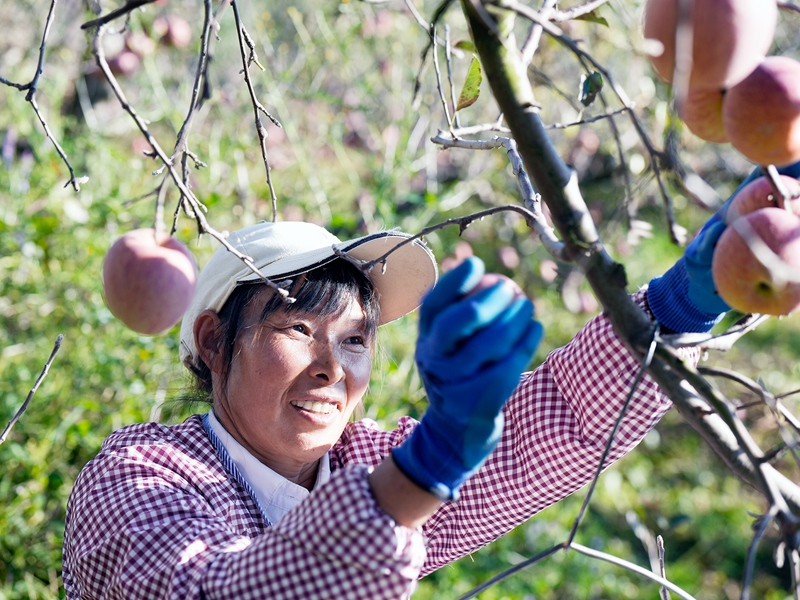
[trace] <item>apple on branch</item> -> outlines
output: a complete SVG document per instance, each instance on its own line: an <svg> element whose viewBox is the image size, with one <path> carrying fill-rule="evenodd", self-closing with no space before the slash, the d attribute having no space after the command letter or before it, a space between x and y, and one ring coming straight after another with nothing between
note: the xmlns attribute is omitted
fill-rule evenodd
<svg viewBox="0 0 800 600"><path fill-rule="evenodd" d="M691 18L685 21L691 28L692 47L685 53L692 63L685 66L690 70L689 87L696 89L726 89L744 79L761 61L772 45L778 18L777 4L772 0L694 0L686 4L691 8ZM643 26L645 39L657 42L662 51L651 54L650 59L657 74L668 83L672 83L677 61L681 58L681 51L676 52L676 37L680 20L680 0L646 0Z"/></svg>
<svg viewBox="0 0 800 600"><path fill-rule="evenodd" d="M727 143L728 138L723 125L722 111L724 91L719 89L690 88L683 104L679 106L678 115L693 134L706 141L716 143Z"/></svg>
<svg viewBox="0 0 800 600"><path fill-rule="evenodd" d="M782 208L766 207L742 216L728 226L718 240L712 262L712 272L715 285L720 296L733 308L744 313L756 313L774 315L786 315L800 308L800 217Z"/></svg>
<svg viewBox="0 0 800 600"><path fill-rule="evenodd" d="M743 155L757 164L789 165L800 159L800 62L789 57L769 56L743 81L727 90L723 100L723 124L731 144Z"/></svg>
<svg viewBox="0 0 800 600"><path fill-rule="evenodd" d="M103 285L106 304L112 313L130 329L136 332L149 335L161 333L176 324L187 308L193 296L197 275L197 267L194 257L185 245L166 233L156 233L154 229L138 229L126 233L113 244L105 258L103 268Z"/></svg>
<svg viewBox="0 0 800 600"><path fill-rule="evenodd" d="M785 208L784 199L776 190L768 177L762 176L753 180L740 189L730 204L725 214L725 223L729 225L742 216L763 208L770 207ZM790 211L796 215L800 215L800 181L787 175L779 175L779 179L789 195Z"/></svg>

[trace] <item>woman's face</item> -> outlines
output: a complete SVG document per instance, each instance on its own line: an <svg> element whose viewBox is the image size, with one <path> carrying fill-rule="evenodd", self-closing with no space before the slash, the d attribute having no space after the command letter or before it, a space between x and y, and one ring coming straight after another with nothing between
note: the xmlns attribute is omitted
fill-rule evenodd
<svg viewBox="0 0 800 600"><path fill-rule="evenodd" d="M339 438L355 407L361 400L369 384L373 341L368 331L363 309L355 297L337 314L322 316L307 312L278 310L261 322L261 311L271 292L265 288L243 313L244 322L237 339L226 384L214 384L214 411L227 430L260 461L287 478L294 480L325 454Z"/></svg>

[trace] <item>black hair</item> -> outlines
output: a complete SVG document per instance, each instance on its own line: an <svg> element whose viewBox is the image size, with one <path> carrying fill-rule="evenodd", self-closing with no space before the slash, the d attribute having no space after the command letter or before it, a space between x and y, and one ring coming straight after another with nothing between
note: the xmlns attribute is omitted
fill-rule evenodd
<svg viewBox="0 0 800 600"><path fill-rule="evenodd" d="M375 337L380 317L380 310L377 293L370 279L358 267L343 259L336 259L327 264L292 278L293 282L289 287L291 296L296 302L288 303L277 293L272 294L261 311L260 323L281 308L289 312L300 311L314 313L321 317L338 314L355 298L359 301L365 313L367 335L372 341ZM219 312L220 322L216 332L217 345L222 355L224 369L222 375L223 385L226 381L234 353L236 341L241 329L244 311L266 286L262 281L239 285L233 292ZM205 395L206 401L211 401L212 382L210 369L198 355L193 371L196 391ZM283 279L272 279L277 283Z"/></svg>

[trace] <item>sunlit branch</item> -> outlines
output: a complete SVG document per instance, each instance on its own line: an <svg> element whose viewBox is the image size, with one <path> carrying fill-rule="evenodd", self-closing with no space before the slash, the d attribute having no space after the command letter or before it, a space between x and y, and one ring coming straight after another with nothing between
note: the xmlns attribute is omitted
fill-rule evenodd
<svg viewBox="0 0 800 600"><path fill-rule="evenodd" d="M768 320L768 315L751 314L746 316L741 320L721 334L701 333L685 333L662 335L662 341L666 344L676 348L689 347L698 347L705 350L715 350L724 352L730 350L735 343L743 336Z"/></svg>
<svg viewBox="0 0 800 600"><path fill-rule="evenodd" d="M232 0L231 4L233 8L243 68L242 72L250 97L254 113L254 118L263 160L266 172L266 179L270 193L272 205L273 221L277 220L277 199L274 189L266 144L268 133L261 120L262 112L276 127L281 127L279 121L269 113L257 99L250 75L250 64L256 64L261 70L265 69L258 61L254 45L241 20L237 2Z"/></svg>
<svg viewBox="0 0 800 600"><path fill-rule="evenodd" d="M557 552L565 548L565 544L561 543L535 555L515 565L493 577L482 584L474 588L467 593L459 597L457 600L468 600L475 597L479 594L520 571L533 565L551 556Z"/></svg>
<svg viewBox="0 0 800 600"><path fill-rule="evenodd" d="M680 243L680 238L676 232L676 224L673 213L671 200L662 177L659 163L662 153L656 149L640 121L633 110L633 104L608 71L589 54L582 49L576 42L564 34L559 28L549 21L541 18L539 14L529 7L514 1L497 0L497 6L517 13L542 27L543 31L564 45L574 53L585 67L589 64L602 75L628 113L639 137L651 158L651 164L664 202L667 215L670 235L674 243Z"/></svg>
<svg viewBox="0 0 800 600"><path fill-rule="evenodd" d="M0 83L21 91L27 91L25 99L31 106L44 130L47 137L53 144L57 152L69 171L70 177L64 187L71 185L76 192L80 192L80 185L85 183L90 179L86 176L76 177L75 172L65 152L53 134L37 103L36 96L39 79L43 71L47 41L55 12L57 0L51 0L40 45L36 71L30 82L22 84L0 77Z"/></svg>
<svg viewBox="0 0 800 600"><path fill-rule="evenodd" d="M659 534L656 539L659 562L659 571L662 578L666 580L665 551L663 537ZM661 586L660 592L661 600L670 600L668 589L664 586Z"/></svg>
<svg viewBox="0 0 800 600"><path fill-rule="evenodd" d="M580 525L587 510L600 476L606 465L606 461L628 408L638 387L646 373L654 355L657 345L658 328L656 328L648 351L641 361L640 367L631 383L628 394L618 416L597 466L596 471L583 502L578 515L574 521L566 545L567 549L571 548Z"/></svg>
<svg viewBox="0 0 800 600"><path fill-rule="evenodd" d="M172 160L164 151L153 136L145 122L129 102L127 98L109 67L102 46L102 38L105 33L106 25L99 25L93 39L92 50L98 65L123 109L131 116L139 130L151 146L152 151L164 164L171 178L189 205L190 210L198 225L199 234L206 233L215 239L249 268L269 287L275 291L288 302L293 302L286 290L266 277L255 265L252 258L240 252L228 242L225 236L210 225L205 217L205 208L192 191L185 185L181 176L176 170Z"/></svg>
<svg viewBox="0 0 800 600"><path fill-rule="evenodd" d="M12 428L18 421L27 409L33 397L44 378L49 371L51 365L63 342L63 335L59 334L56 339L53 349L41 372L20 408L7 425L0 436L0 445L6 440Z"/></svg>
<svg viewBox="0 0 800 600"><path fill-rule="evenodd" d="M527 36L520 50L521 54L521 63L528 66L532 61L541 40L543 29L542 25L536 22L531 22L530 28ZM555 9L558 0L544 0L543 6L539 11L539 15L541 19L549 19Z"/></svg>
<svg viewBox="0 0 800 600"><path fill-rule="evenodd" d="M443 87L438 57L438 46L436 42L436 31L435 26L431 26L431 42L433 46L432 55L433 63L436 76L437 88L440 100L448 127L453 128L453 119L452 119ZM452 109L455 110L455 104Z"/></svg>
<svg viewBox="0 0 800 600"><path fill-rule="evenodd" d="M551 16L551 20L558 22L567 21L579 18L589 14L604 4L608 3L609 0L591 0L583 4L576 6L566 10L560 10Z"/></svg>
<svg viewBox="0 0 800 600"><path fill-rule="evenodd" d="M548 252L559 260L568 261L563 244L557 238L554 230L547 222L541 210L539 197L536 193L520 158L515 141L511 138L497 136L489 140L469 140L448 138L441 131L431 140L445 148L461 148L473 150L487 150L501 148L505 149L510 159L512 168L519 186L523 203L533 217L533 222L528 224L537 233Z"/></svg>
<svg viewBox="0 0 800 600"><path fill-rule="evenodd" d="M84 30L105 25L122 16L129 14L134 10L148 4L155 2L157 0L129 0L126 4L99 18L86 22L81 25L81 29Z"/></svg>
<svg viewBox="0 0 800 600"><path fill-rule="evenodd" d="M685 600L696 600L695 598L678 586L654 573L635 564L612 555L577 544L573 542L571 549L590 557L606 561L636 573L655 582L668 589Z"/></svg>

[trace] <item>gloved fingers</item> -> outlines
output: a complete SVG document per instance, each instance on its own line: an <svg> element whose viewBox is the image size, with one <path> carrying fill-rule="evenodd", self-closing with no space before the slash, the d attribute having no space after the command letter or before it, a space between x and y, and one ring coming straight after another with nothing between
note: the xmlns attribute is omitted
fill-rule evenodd
<svg viewBox="0 0 800 600"><path fill-rule="evenodd" d="M467 387L463 393L459 392L455 396L474 395L475 391L471 386L481 386L485 374L497 368L499 363L517 360L517 353L522 352L523 368L529 363L542 337L543 331L541 324L532 320L530 310L526 306L530 301L520 300L514 306L514 316L502 326L493 325L481 331L456 352L448 356L444 356L433 353L426 356L424 352L417 355L419 367L427 388L431 385L436 391L428 388L429 398L432 392L443 395L466 382Z"/></svg>
<svg viewBox="0 0 800 600"><path fill-rule="evenodd" d="M483 261L476 257L469 257L458 266L444 275L425 297L420 308L419 327L421 335L425 335L430 329L432 322L440 312L448 307L475 287L484 275L485 269Z"/></svg>
<svg viewBox="0 0 800 600"><path fill-rule="evenodd" d="M505 359L517 346L526 334L533 315L533 305L531 301L525 298L519 298L490 324L477 332L454 351L447 359L452 365L450 372L457 376L464 376L468 377L488 365Z"/></svg>
<svg viewBox="0 0 800 600"><path fill-rule="evenodd" d="M516 344L508 350L503 358L497 361L454 381L451 385L440 385L437 390L441 400L436 408L437 414L444 414L449 421L453 423L491 417L499 411L519 384L520 376L528 366L542 336L543 329L541 324L530 319L521 329L521 334Z"/></svg>
<svg viewBox="0 0 800 600"><path fill-rule="evenodd" d="M449 355L476 332L497 320L513 303L516 296L515 288L505 283L501 282L472 295L461 299L440 312L430 323L428 333L425 337L429 343L435 344L438 350L438 354Z"/></svg>

